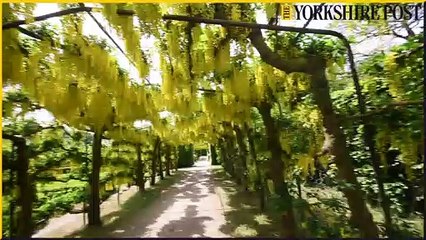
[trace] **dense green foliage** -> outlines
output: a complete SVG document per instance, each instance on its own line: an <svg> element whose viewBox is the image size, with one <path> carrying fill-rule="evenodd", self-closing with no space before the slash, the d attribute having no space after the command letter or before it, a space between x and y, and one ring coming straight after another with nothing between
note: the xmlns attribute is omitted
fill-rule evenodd
<svg viewBox="0 0 426 240"><path fill-rule="evenodd" d="M88 187L91 168L91 162L93 135L89 133L80 131L55 122L48 125L36 122L31 115L39 113L38 107L31 102L23 91L19 89L8 89L3 95L3 110L9 108L16 111L3 120L3 143L2 147L3 181L3 236L9 236L9 230L16 227L16 212L18 211L16 203L18 194L16 190L17 178L16 174L17 168L16 148L6 136L22 136L28 139L30 166L29 172L34 186L35 197L33 205L32 221L36 229L43 227L51 217L79 210L74 208L82 203L87 203L89 199ZM100 181L100 196L102 202L116 192L120 186L134 184L136 178L135 167L136 152L134 146L126 142L112 142L106 139L103 143L103 157L104 161ZM144 171L148 173L149 161L152 154L149 150L150 144L143 147L143 158L146 163ZM29 109L22 112L21 107L27 103ZM164 156L162 161L166 163ZM14 219L11 223L11 215Z"/></svg>
<svg viewBox="0 0 426 240"><path fill-rule="evenodd" d="M194 155L193 146L191 145L183 145L178 147L178 167L182 168L183 167L189 167L193 166L194 162Z"/></svg>

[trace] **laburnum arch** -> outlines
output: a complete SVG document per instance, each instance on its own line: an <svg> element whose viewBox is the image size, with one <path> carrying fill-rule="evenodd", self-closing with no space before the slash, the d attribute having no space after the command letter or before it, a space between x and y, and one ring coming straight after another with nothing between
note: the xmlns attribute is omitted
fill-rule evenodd
<svg viewBox="0 0 426 240"><path fill-rule="evenodd" d="M250 110L257 107L265 125L271 157L269 164L269 174L274 183L275 189L290 206L284 213L286 236L297 236L297 228L289 194L284 176L286 159L290 158L288 146L289 137L277 131L277 122L272 118L271 110L278 98L289 104L297 92L311 92L317 107L310 116L317 131L312 140L312 146L300 160L316 156L323 146L325 133L332 143L322 150L334 156L338 170L338 177L351 185L343 190L351 209L353 222L365 237L378 237L378 231L364 200L355 176L340 118L334 113L327 78L333 75L331 69L346 62L341 53L347 50L358 99L360 118L365 124L366 106L362 95L349 43L343 35L334 31L255 24L255 6L250 4L101 4L98 8L88 7L83 4L61 4L62 10L56 13L19 20L17 12L30 15L34 8L33 4L8 4L3 6L3 17L7 20L3 25L3 57L3 78L3 82L21 84L40 105L53 113L57 119L76 128L94 132L91 210L88 224L100 225L99 190L95 187L101 165L101 141L103 137L133 144L138 149L138 162L140 158L140 143L160 141L175 146L197 142L221 144L222 138L234 133L241 134L241 129L250 129L252 124ZM342 51L335 55L328 55L323 52L307 52L290 44L285 47L277 40L279 31L322 34L338 37L343 43ZM140 82L136 84L119 65L107 46L100 41L82 34L83 19L77 13L88 14L138 70ZM160 59L161 87L149 83L150 58L141 48L141 37L154 37ZM52 17L60 17L63 26L55 36L37 32L21 27L34 21L42 21ZM374 127L366 123L365 142L369 148L378 183L381 179L373 138ZM125 42L124 51L118 46L92 12L100 12L110 25ZM22 50L22 34L38 39L38 51L28 52ZM276 30L275 46L271 47L262 34L261 29ZM134 121L148 120L153 125L147 130L134 128ZM268 18L276 14L274 5L266 5ZM160 117L160 112L169 111L172 116L165 119ZM243 142L237 142L246 149Z"/></svg>

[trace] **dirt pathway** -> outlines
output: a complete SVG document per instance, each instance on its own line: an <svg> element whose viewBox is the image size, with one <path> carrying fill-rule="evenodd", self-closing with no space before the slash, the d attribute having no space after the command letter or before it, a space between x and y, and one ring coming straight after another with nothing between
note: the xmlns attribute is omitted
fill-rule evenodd
<svg viewBox="0 0 426 240"><path fill-rule="evenodd" d="M83 213L67 213L67 214L53 218L51 218L46 226L35 233L32 237L37 238L62 238L73 233L82 229L86 226L88 217L86 212L83 217ZM117 198L117 193L111 195L108 199L103 202L100 207L101 211L101 218L105 219L105 217L118 212L122 209L122 204L134 197L138 190L137 186L131 186L130 188L126 189L120 193L120 205ZM145 189L151 188L149 180L145 185ZM160 182L160 178L158 176L155 182Z"/></svg>
<svg viewBox="0 0 426 240"><path fill-rule="evenodd" d="M224 233L221 229L226 225L225 214L230 208L226 205L227 200L222 188L217 186L218 185L212 172L213 168L202 163L198 163L195 167L179 170L174 183L167 186L159 186L155 189L147 192L141 195L135 194L123 205L121 210L103 217L105 223L103 227L86 229L76 234L71 234L70 229L61 223L62 231L66 234L59 234L57 230L55 234L37 234L36 237L141 237L229 237L229 235ZM147 198L152 198L152 201L147 202ZM73 220L81 222L81 218ZM79 229L75 229L74 232L79 231ZM129 190L129 196L132 190Z"/></svg>
<svg viewBox="0 0 426 240"><path fill-rule="evenodd" d="M222 196L220 189L216 186L211 172L209 168L202 166L184 170L182 179L161 195L160 200L155 202L142 216L134 218L133 222L136 230L136 234L122 236L147 237L227 237L228 235L222 233L220 229L226 222L224 214L226 207L225 199Z"/></svg>

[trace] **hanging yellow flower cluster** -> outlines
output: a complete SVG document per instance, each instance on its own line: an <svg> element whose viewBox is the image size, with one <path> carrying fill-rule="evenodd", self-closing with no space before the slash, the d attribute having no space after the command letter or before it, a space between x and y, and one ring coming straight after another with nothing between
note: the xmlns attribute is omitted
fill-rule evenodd
<svg viewBox="0 0 426 240"><path fill-rule="evenodd" d="M234 69L232 78L230 79L231 85L231 90L234 96L238 98L239 101L244 102L249 102L251 94L250 93L250 81L248 72L246 68L244 68L240 70Z"/></svg>
<svg viewBox="0 0 426 240"><path fill-rule="evenodd" d="M172 100L175 94L175 86L173 77L171 73L170 66L170 64L168 63L166 54L162 53L160 53L160 68L162 76L162 82L161 89L163 96L164 100L167 102Z"/></svg>
<svg viewBox="0 0 426 240"><path fill-rule="evenodd" d="M384 64L384 69L388 76L387 81L389 89L388 91L395 100L399 101L403 101L405 94L403 86L404 84L402 80L400 75L396 73L398 66L396 62L396 58L397 56L395 52L391 52L386 56Z"/></svg>
<svg viewBox="0 0 426 240"><path fill-rule="evenodd" d="M405 129L402 129L397 131L393 131L393 135L391 135L390 142L393 147L398 148L401 153L401 158L404 162L406 167L405 169L407 174L409 178L413 177L412 174L412 166L417 163L418 159L418 154L424 150L420 149L419 150L419 145L414 139L411 135L413 134Z"/></svg>
<svg viewBox="0 0 426 240"><path fill-rule="evenodd" d="M114 122L132 122L138 119L146 119L154 110L157 115L155 104L149 104L144 88L130 85L130 81L125 74L121 74L115 59L98 44L84 37L75 30L72 36L72 18L62 21L69 26L64 28L65 43L71 42L75 45L67 45L60 49L53 47L49 41L41 41L38 46L26 58L18 47L19 36L15 30L6 31L3 40L4 45L3 49L10 54L11 58L3 58L3 64L10 67L11 71L5 72L4 81L22 84L24 88L48 110L52 112L58 119L67 122L77 128L90 126L96 130L104 128L111 128ZM147 105L152 109L146 109ZM27 71L24 72L24 66Z"/></svg>
<svg viewBox="0 0 426 240"><path fill-rule="evenodd" d="M231 62L230 57L230 43L229 41L227 42L221 46L219 46L218 53L215 59L215 69L219 74L223 74L230 70L231 67L230 62Z"/></svg>
<svg viewBox="0 0 426 240"><path fill-rule="evenodd" d="M202 44L203 48L199 50L204 51L204 62L200 62L200 67L203 66L205 74L206 73L213 71L215 66L215 55L214 57L215 52L215 48L217 39L215 36L215 28L212 26L205 26L203 29L203 34L200 38L200 44Z"/></svg>
<svg viewBox="0 0 426 240"><path fill-rule="evenodd" d="M241 8L239 4L231 4L233 5L228 5L228 6L230 9L231 20L237 21L241 19Z"/></svg>
<svg viewBox="0 0 426 240"><path fill-rule="evenodd" d="M115 140L121 141L125 141L136 144L139 143L144 143L148 142L153 139L152 138L153 136L152 131L148 130L137 130L127 127L128 128L119 127L109 131L106 133L106 137L108 137Z"/></svg>
<svg viewBox="0 0 426 240"><path fill-rule="evenodd" d="M141 35L138 29L134 25L134 16L122 16L117 13L118 9L130 8L127 10L133 10L134 5L117 4L113 4L109 3L107 4L103 4L103 10L102 12L104 16L108 21L122 37L124 39L126 52L129 57L136 65L139 72L139 76L143 79L148 76L149 72L149 67L146 61L142 50L140 41L141 39Z"/></svg>
<svg viewBox="0 0 426 240"><path fill-rule="evenodd" d="M135 4L134 6L137 16L139 20L139 24L142 32L142 34L151 34L159 39L160 35L159 31L162 18L161 7L159 4L151 3L147 3L145 4Z"/></svg>
<svg viewBox="0 0 426 240"><path fill-rule="evenodd" d="M19 33L17 29L11 29L3 32L2 41L3 52L3 56L9 56L7 57L3 57L2 60L3 69L8 69L7 71L3 71L2 74L3 81L10 81L13 83L18 83L20 79L24 77L23 71L23 67L24 57L19 48Z"/></svg>
<svg viewBox="0 0 426 240"><path fill-rule="evenodd" d="M209 51L205 51L206 49L205 41L204 39L205 35L203 35L203 30L200 25L197 25L192 28L192 35L193 43L191 51L192 67L193 72L195 76L200 76L210 69L205 68L206 62L206 58L208 58L211 53L212 49L209 49Z"/></svg>
<svg viewBox="0 0 426 240"><path fill-rule="evenodd" d="M255 84L257 91L257 96L255 100L260 101L267 98L267 94L266 90L269 88L273 89L272 88L275 84L276 79L274 79L274 68L269 65L263 63L259 63L261 64L256 65L255 80Z"/></svg>
<svg viewBox="0 0 426 240"><path fill-rule="evenodd" d="M162 138L174 143L189 143L201 140L210 142L215 141L221 121L239 124L250 122L250 110L253 105L266 97L268 87L274 94L282 85L291 92L306 88L305 83L296 76L288 76L266 64L257 64L252 73L248 64L243 62L237 69L232 66L239 64L241 59L233 55L244 55L248 50L245 45L236 50L227 38L227 31L224 27L195 25L191 30L192 43L189 47L186 31L187 23L173 22L166 24L159 19L165 11L175 14L188 12L187 5L182 4L178 7L173 5L155 4L138 5L134 4L103 4L103 15L124 41L127 54L137 66L141 78L145 78L149 71L141 45L141 32L134 24L135 17L116 14L118 9L135 10L142 29L155 36L166 48L159 51L162 82L160 91L130 84L130 79L118 66L117 62L101 44L82 35L82 20L75 17L64 17L62 32L65 48L60 50L51 46L49 42L40 43L41 51L32 53L27 59L21 54L12 54L20 51L14 41L19 41L17 31L7 31L4 35L4 51L15 59L3 59L4 66L9 66L14 70L3 74L4 78L23 84L43 105L60 119L65 120L75 126L91 126L97 129L105 127L109 130L115 128L114 124L128 124L138 120L151 120L153 127L151 134L156 134ZM208 88L207 79L222 78L220 83L214 81L219 90L213 95L197 96L197 90L203 82ZM112 138L142 141L139 132L131 131L117 136L110 132ZM242 18L240 5L232 5L225 10L231 19L238 20ZM159 116L159 112L166 110L176 115L175 122L163 121ZM208 8L207 4L191 5L192 14L202 13ZM47 62L48 68L40 66L41 61ZM29 70L24 75L24 67Z"/></svg>
<svg viewBox="0 0 426 240"><path fill-rule="evenodd" d="M214 93L216 94L205 94L203 98L203 105L202 109L205 114L210 118L216 121L219 121L218 114L223 109L222 102L221 97L220 99L220 94Z"/></svg>

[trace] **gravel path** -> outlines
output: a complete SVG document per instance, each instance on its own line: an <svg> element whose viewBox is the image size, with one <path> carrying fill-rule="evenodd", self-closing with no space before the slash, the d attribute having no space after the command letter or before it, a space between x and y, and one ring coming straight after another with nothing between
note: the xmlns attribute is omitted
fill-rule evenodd
<svg viewBox="0 0 426 240"><path fill-rule="evenodd" d="M184 170L182 179L161 195L161 200L157 201L141 216L135 218L132 225L137 229L144 229L144 231L138 231L137 234L124 236L145 237L229 237L220 231L220 227L226 223L224 213L226 207L220 189L214 185L214 181L209 168L202 166Z"/></svg>
<svg viewBox="0 0 426 240"><path fill-rule="evenodd" d="M224 214L228 208L226 204L227 200L222 189L215 184L214 177L211 171L212 167L208 166L206 162L199 162L193 168L181 169L176 183L168 188L161 191L159 198L154 200L149 206L139 208L133 204L132 210L124 216L120 216L113 224L106 224L102 227L90 229L79 234L74 234L74 237L229 237L229 235L223 233L220 229L226 222ZM68 214L56 219L52 219L47 227L37 233L32 237L65 237L84 228L82 214ZM116 200L116 196L111 196L101 207L101 215L106 216L111 213L121 211ZM120 202L123 203L134 195L137 191L136 187L132 187L120 195Z"/></svg>

